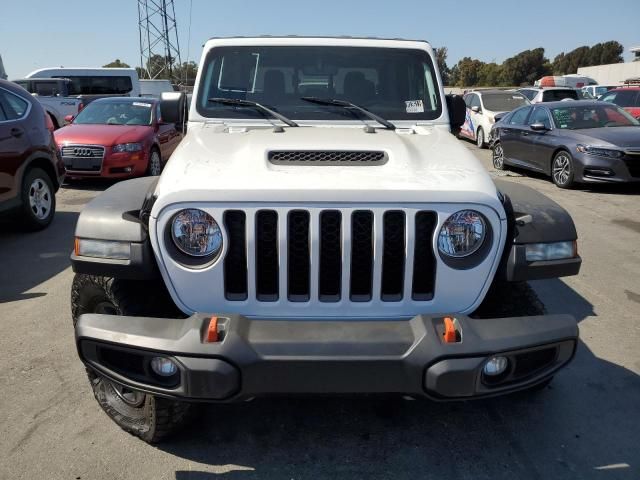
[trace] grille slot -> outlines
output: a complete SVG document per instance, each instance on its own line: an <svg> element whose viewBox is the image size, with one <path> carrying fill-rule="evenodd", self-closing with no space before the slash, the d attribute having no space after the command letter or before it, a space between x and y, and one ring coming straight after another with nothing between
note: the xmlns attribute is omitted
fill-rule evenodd
<svg viewBox="0 0 640 480"><path fill-rule="evenodd" d="M388 162L388 157L386 153L382 151L343 151L319 150L317 151L273 151L269 152L268 157L270 162L276 165L343 165L347 164L354 165L382 165Z"/></svg>
<svg viewBox="0 0 640 480"><path fill-rule="evenodd" d="M325 302L336 302L340 300L342 283L341 275L342 261L342 245L341 226L342 216L340 211L334 210L323 211L320 216L320 249L319 272L319 300Z"/></svg>
<svg viewBox="0 0 640 480"><path fill-rule="evenodd" d="M247 300L247 269L246 246L246 216L244 212L239 210L230 210L224 213L224 222L229 240L228 250L224 262L225 296L228 300Z"/></svg>
<svg viewBox="0 0 640 480"><path fill-rule="evenodd" d="M97 173L101 172L105 150L103 146L81 145L66 145L61 148L61 155L66 169L70 171Z"/></svg>
<svg viewBox="0 0 640 480"><path fill-rule="evenodd" d="M276 211L270 210L262 210L257 212L256 221L256 296L259 301L278 301L278 282L279 278L278 255L278 216Z"/></svg>
<svg viewBox="0 0 640 480"><path fill-rule="evenodd" d="M351 272L350 295L351 300L355 302L363 302L371 300L372 296L373 264L373 213L370 211L354 211L351 218Z"/></svg>
<svg viewBox="0 0 640 480"><path fill-rule="evenodd" d="M421 211L415 215L415 242L413 272L412 299L418 301L428 301L433 299L434 293L436 270L436 261L432 246L433 235L437 220L435 212Z"/></svg>
<svg viewBox="0 0 640 480"><path fill-rule="evenodd" d="M403 285L405 262L405 214L401 211L388 211L384 213L383 222L383 254L381 296L382 301L398 301L402 300L403 292Z"/></svg>
<svg viewBox="0 0 640 480"><path fill-rule="evenodd" d="M310 216L308 211L300 210L292 210L288 216L288 300L300 302L309 300L310 290L310 260L309 237L309 228Z"/></svg>

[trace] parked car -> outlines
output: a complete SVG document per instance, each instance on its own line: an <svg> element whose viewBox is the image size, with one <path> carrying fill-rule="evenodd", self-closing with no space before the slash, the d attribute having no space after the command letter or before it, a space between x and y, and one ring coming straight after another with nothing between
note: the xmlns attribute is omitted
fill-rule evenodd
<svg viewBox="0 0 640 480"><path fill-rule="evenodd" d="M585 86L581 88L582 91L590 94L594 98L598 99L604 94L613 89L617 88L617 86L607 85L588 85L590 86Z"/></svg>
<svg viewBox="0 0 640 480"><path fill-rule="evenodd" d="M554 183L561 188L569 188L576 183L633 182L640 181L640 123L622 109L613 104L596 101L578 101L574 102L553 102L523 107L504 117L494 128L492 134L493 166L500 171L510 165L535 171L550 175Z"/></svg>
<svg viewBox="0 0 640 480"><path fill-rule="evenodd" d="M636 87L624 87L611 90L605 94L600 99L601 101L613 103L624 109L628 112L635 118L640 119L640 86Z"/></svg>
<svg viewBox="0 0 640 480"><path fill-rule="evenodd" d="M170 81L165 79L139 79L140 89L140 97L148 97L159 98L162 93L169 92L173 92L174 89Z"/></svg>
<svg viewBox="0 0 640 480"><path fill-rule="evenodd" d="M581 261L575 248L576 230L569 214L539 192L514 182L493 180L477 158L450 134L464 124L465 104L460 96L442 97L435 55L427 42L353 38L215 38L205 43L189 116L189 131L160 176L125 180L106 190L83 209L76 228L71 303L77 350L88 371L90 386L100 407L122 428L148 442L156 442L185 421L191 402L239 402L261 395L394 393L445 400L480 398L545 386L556 372L571 361L577 345L578 331L575 319L567 315L472 319L495 280L505 294L513 281L578 274ZM167 120L180 121L185 95L177 92L163 95L161 109ZM300 96L299 84L304 82L307 96ZM515 222L523 214L529 221Z"/></svg>
<svg viewBox="0 0 640 480"><path fill-rule="evenodd" d="M176 124L163 121L158 100L149 98L114 97L96 100L83 109L75 118L71 119L71 124L56 131L55 135L69 178L89 177L123 178L145 175L158 175L180 141L182 136Z"/></svg>
<svg viewBox="0 0 640 480"><path fill-rule="evenodd" d="M580 97L575 89L570 87L525 87L517 90L519 92L527 98L532 104L546 102L558 101L566 99L578 100Z"/></svg>
<svg viewBox="0 0 640 480"><path fill-rule="evenodd" d="M36 78L30 79L24 79L14 80L14 82L24 88L37 98L51 118L55 129L62 127L66 124L65 118L70 115L74 116L88 103L89 99L71 95L71 80L60 78Z"/></svg>
<svg viewBox="0 0 640 480"><path fill-rule="evenodd" d="M51 120L37 100L22 88L5 80L0 80L0 213L15 216L27 229L36 230L44 228L53 220L56 204L55 194L61 185L64 177L64 167L54 142Z"/></svg>
<svg viewBox="0 0 640 480"><path fill-rule="evenodd" d="M487 145L491 128L496 121L496 116L503 114L521 106L530 104L529 100L520 93L500 90L480 90L468 93L464 97L465 103L467 107L465 122L460 130L459 135L475 141L479 148L483 148Z"/></svg>

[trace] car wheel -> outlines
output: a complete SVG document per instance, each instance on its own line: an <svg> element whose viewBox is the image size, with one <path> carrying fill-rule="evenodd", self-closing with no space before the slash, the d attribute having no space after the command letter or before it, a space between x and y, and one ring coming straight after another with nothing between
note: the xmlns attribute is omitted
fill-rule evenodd
<svg viewBox="0 0 640 480"><path fill-rule="evenodd" d="M569 153L565 151L560 151L553 157L551 172L553 182L560 188L571 188L574 183L574 172L572 159Z"/></svg>
<svg viewBox="0 0 640 480"><path fill-rule="evenodd" d="M504 157L504 152L501 143L498 142L494 144L492 151L492 159L493 167L497 170L505 170Z"/></svg>
<svg viewBox="0 0 640 480"><path fill-rule="evenodd" d="M484 133L482 127L479 127L476 134L476 143L477 147L481 149L485 148L486 143L485 142Z"/></svg>
<svg viewBox="0 0 640 480"><path fill-rule="evenodd" d="M155 147L150 154L149 163L147 171L148 175L153 176L157 176L161 174L162 170L162 163L160 153Z"/></svg>
<svg viewBox="0 0 640 480"><path fill-rule="evenodd" d="M157 443L186 424L193 414L192 404L161 398L123 386L105 377L92 369L87 368L87 375L96 400L109 417L124 430L148 443ZM152 315L154 297L149 287L142 282L120 281L112 278L78 274L74 277L71 296L72 317L74 326L81 314L90 313L116 315Z"/></svg>
<svg viewBox="0 0 640 480"><path fill-rule="evenodd" d="M22 207L23 213L21 220L26 229L33 231L44 229L50 224L54 216L56 203L53 184L48 174L43 170L39 168L33 168L26 173L23 179L22 188Z"/></svg>

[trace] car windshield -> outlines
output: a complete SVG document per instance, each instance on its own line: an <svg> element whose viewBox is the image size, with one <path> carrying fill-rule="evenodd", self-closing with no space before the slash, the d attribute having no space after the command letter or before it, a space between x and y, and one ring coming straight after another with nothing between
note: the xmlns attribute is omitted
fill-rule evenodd
<svg viewBox="0 0 640 480"><path fill-rule="evenodd" d="M126 101L113 101L101 102L97 101L91 103L80 112L74 120L73 124L93 124L116 125L150 125L151 121L152 103L148 102Z"/></svg>
<svg viewBox="0 0 640 480"><path fill-rule="evenodd" d="M529 103L525 97L518 93L511 92L507 93L483 94L482 99L484 106L487 110L498 112L510 111Z"/></svg>
<svg viewBox="0 0 640 480"><path fill-rule="evenodd" d="M551 109L552 115L557 128L574 130L607 127L634 126L639 126L640 123L622 109L609 105L584 105L578 106L556 107Z"/></svg>
<svg viewBox="0 0 640 480"><path fill-rule="evenodd" d="M578 98L578 94L575 90L571 89L559 89L555 90L545 90L543 93L543 102L559 101L567 98L575 100L579 99Z"/></svg>
<svg viewBox="0 0 640 480"><path fill-rule="evenodd" d="M367 119L366 115L354 109L306 101L302 97L347 101L362 107L387 120L432 120L440 117L442 106L432 60L425 51L412 49L324 46L262 46L257 47L221 47L212 49L204 62L196 105L197 112L206 117L263 119L267 117L261 110L236 106L208 100L222 98L246 100L262 104L290 119L299 120L340 120Z"/></svg>

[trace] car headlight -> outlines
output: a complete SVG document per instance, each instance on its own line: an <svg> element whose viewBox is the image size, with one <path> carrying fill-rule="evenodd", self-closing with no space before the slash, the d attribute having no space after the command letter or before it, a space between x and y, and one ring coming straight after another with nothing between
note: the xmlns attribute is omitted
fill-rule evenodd
<svg viewBox="0 0 640 480"><path fill-rule="evenodd" d="M438 238L438 248L441 253L449 257L458 258L469 256L478 250L483 244L487 230L484 218L479 212L472 210L461 210L450 216L444 223L440 230Z"/></svg>
<svg viewBox="0 0 640 480"><path fill-rule="evenodd" d="M623 153L618 150L609 149L605 148L595 147L587 145L577 144L577 152L598 156L613 158L620 158Z"/></svg>
<svg viewBox="0 0 640 480"><path fill-rule="evenodd" d="M112 151L115 153L130 152L135 152L140 151L143 149L143 145L140 143L126 143L124 144L119 144L112 147Z"/></svg>
<svg viewBox="0 0 640 480"><path fill-rule="evenodd" d="M218 224L210 214L198 209L185 209L178 212L174 217L171 224L171 236L176 247L183 253L189 256L196 257L215 257L222 251L223 238L221 230Z"/></svg>

